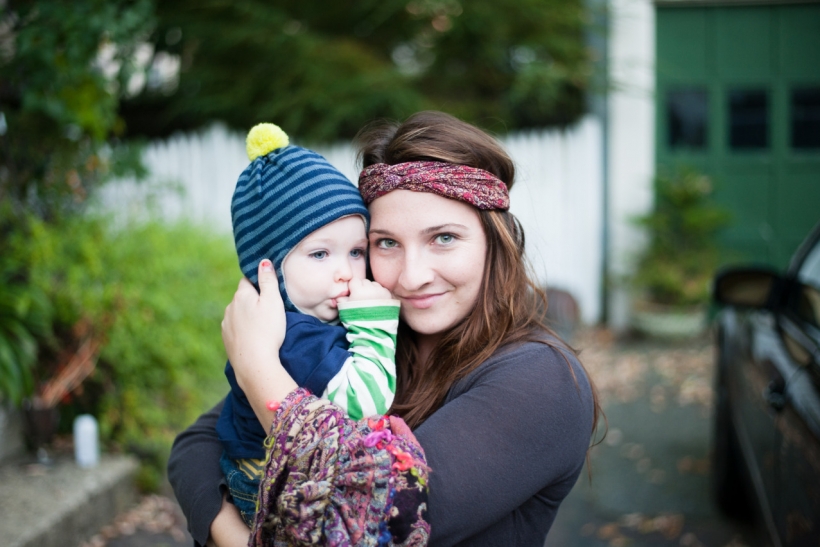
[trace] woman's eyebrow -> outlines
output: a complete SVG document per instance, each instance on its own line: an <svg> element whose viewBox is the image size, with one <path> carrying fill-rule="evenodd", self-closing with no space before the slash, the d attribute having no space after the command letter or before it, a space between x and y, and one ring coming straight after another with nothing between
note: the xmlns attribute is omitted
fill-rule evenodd
<svg viewBox="0 0 820 547"><path fill-rule="evenodd" d="M457 229L468 230L468 227L464 225L456 223L448 223L439 225L426 228L421 231L422 234L428 234L448 229ZM393 233L389 230L377 228L371 228L368 234L377 234L387 236L393 236Z"/></svg>
<svg viewBox="0 0 820 547"><path fill-rule="evenodd" d="M373 233L384 235L393 235L390 231L382 229L374 228L369 229L369 234L375 234Z"/></svg>
<svg viewBox="0 0 820 547"><path fill-rule="evenodd" d="M421 232L424 234L428 234L441 231L443 230L456 228L459 229L468 230L467 226L461 224L455 223L448 223L439 225L426 228Z"/></svg>

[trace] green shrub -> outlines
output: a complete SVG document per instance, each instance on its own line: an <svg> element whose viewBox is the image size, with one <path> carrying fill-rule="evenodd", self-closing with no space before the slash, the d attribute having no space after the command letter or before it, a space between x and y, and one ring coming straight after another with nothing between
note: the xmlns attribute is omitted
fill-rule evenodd
<svg viewBox="0 0 820 547"><path fill-rule="evenodd" d="M717 235L729 222L729 213L714 205L711 199L713 184L709 177L692 169L681 168L667 173L660 173L655 180L655 208L651 213L636 219L636 223L644 228L649 238L648 246L638 261L634 282L638 288L642 289L650 302L674 306L702 305L708 302L711 279L721 262L721 251L717 243Z"/></svg>
<svg viewBox="0 0 820 547"><path fill-rule="evenodd" d="M65 410L69 413L90 411L99 416L102 438L161 466L173 436L227 391L223 373L225 358L220 332L220 321L240 276L231 239L188 224L165 225L153 222L113 229L111 219L87 216L49 225L31 217L12 242L13 254L24 260L32 288L45 292L53 307L55 330L62 352L76 347L78 337L89 332L102 342L96 369ZM42 381L52 376L59 352L42 354L37 378Z"/></svg>
<svg viewBox="0 0 820 547"><path fill-rule="evenodd" d="M6 400L18 408L24 399L34 391L33 372L37 362L39 345L51 339L51 305L44 292L15 280L6 272L0 272L0 401Z"/></svg>

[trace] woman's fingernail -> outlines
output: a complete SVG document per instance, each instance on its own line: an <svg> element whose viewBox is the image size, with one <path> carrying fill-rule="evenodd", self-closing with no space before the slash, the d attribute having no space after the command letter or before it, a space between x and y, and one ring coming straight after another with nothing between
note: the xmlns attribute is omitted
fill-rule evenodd
<svg viewBox="0 0 820 547"><path fill-rule="evenodd" d="M260 264L263 271L272 271L272 264L270 260L266 259L263 259Z"/></svg>

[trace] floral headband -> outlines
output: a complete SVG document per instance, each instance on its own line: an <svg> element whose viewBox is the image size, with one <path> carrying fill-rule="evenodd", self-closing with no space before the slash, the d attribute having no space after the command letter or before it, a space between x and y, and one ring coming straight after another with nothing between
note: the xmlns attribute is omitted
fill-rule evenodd
<svg viewBox="0 0 820 547"><path fill-rule="evenodd" d="M465 202L483 210L496 209L505 210L509 209L509 194L506 184L490 172L472 167L442 162L424 161L417 161L391 165L379 163L366 167L359 176L359 190L367 206L375 199L396 189L404 189L412 191L433 193L445 197Z"/></svg>

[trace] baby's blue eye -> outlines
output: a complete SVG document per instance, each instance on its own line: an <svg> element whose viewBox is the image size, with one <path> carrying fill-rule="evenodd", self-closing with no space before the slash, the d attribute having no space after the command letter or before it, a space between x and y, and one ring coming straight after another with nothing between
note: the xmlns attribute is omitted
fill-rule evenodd
<svg viewBox="0 0 820 547"><path fill-rule="evenodd" d="M350 251L350 256L354 258L359 258L363 257L365 253L363 249L354 249Z"/></svg>
<svg viewBox="0 0 820 547"><path fill-rule="evenodd" d="M318 260L321 260L327 257L327 251L317 251L315 252L308 255Z"/></svg>
<svg viewBox="0 0 820 547"><path fill-rule="evenodd" d="M380 248L393 248L397 246L397 242L394 240L386 238L382 239L377 240L377 246Z"/></svg>

